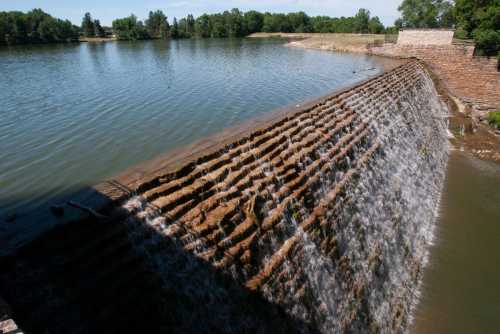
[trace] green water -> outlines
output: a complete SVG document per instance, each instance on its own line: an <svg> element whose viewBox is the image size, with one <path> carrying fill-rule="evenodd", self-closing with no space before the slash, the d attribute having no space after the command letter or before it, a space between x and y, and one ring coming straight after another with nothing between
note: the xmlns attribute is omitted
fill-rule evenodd
<svg viewBox="0 0 500 334"><path fill-rule="evenodd" d="M435 245L431 251L430 263L425 273L422 299L416 313L414 333L500 333L500 165L475 159L455 150L450 157L446 183L442 199L440 217L437 225Z"/></svg>

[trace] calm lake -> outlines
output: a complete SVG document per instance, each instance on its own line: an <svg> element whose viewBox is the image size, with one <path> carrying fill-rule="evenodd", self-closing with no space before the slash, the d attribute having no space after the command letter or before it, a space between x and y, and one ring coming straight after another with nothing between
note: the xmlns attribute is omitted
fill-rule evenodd
<svg viewBox="0 0 500 334"><path fill-rule="evenodd" d="M126 42L95 44L53 45L5 48L0 50L0 218L14 213L21 215L46 203L49 198L67 193L110 177L134 165L223 129L283 106L295 104L357 82L378 73L382 67L377 58L360 55L335 53L283 47L283 40L246 39L242 40L201 40Z"/></svg>

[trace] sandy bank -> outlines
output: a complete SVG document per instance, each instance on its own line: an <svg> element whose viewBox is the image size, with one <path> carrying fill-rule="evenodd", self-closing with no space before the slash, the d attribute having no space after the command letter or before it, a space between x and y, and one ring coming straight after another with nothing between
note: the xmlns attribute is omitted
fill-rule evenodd
<svg viewBox="0 0 500 334"><path fill-rule="evenodd" d="M263 38L276 37L285 38L291 40L285 45L292 47L298 47L303 48L345 52L368 53L370 45L385 43L386 36L382 34L359 34L313 33L257 33L249 36L251 38Z"/></svg>
<svg viewBox="0 0 500 334"><path fill-rule="evenodd" d="M117 41L117 38L113 37L109 38L89 37L83 37L79 39L80 42L97 43L110 42Z"/></svg>

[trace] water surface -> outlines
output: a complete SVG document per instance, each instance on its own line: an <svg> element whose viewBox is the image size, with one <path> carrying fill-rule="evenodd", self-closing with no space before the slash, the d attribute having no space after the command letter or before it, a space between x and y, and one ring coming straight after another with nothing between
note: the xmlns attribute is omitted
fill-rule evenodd
<svg viewBox="0 0 500 334"><path fill-rule="evenodd" d="M131 166L235 124L283 106L297 103L305 99L319 96L361 80L380 71L381 67L376 58L366 56L287 48L282 46L282 40L203 40L131 42L2 48L0 54L0 217L42 206L47 199L111 177Z"/></svg>
<svg viewBox="0 0 500 334"><path fill-rule="evenodd" d="M455 150L450 158L446 183L442 198L440 217L437 224L436 243L432 249L429 266L425 271L422 301L417 309L414 333L498 333L500 329L500 173L500 165L478 160Z"/></svg>

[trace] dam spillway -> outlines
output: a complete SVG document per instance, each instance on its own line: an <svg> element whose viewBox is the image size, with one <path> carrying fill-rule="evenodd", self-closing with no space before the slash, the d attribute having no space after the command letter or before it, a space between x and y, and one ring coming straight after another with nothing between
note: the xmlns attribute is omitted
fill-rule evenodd
<svg viewBox="0 0 500 334"><path fill-rule="evenodd" d="M448 155L446 107L439 97L425 67L419 61L410 61L386 73L292 113L193 159L173 169L156 171L121 187L98 186L102 196L112 199L112 203L96 215L91 212L80 221L57 227L2 263L0 293L12 307L19 326L37 332L64 333L70 328L74 333L143 331L188 332L406 332L410 324L412 308L418 300L419 286L433 232Z"/></svg>

